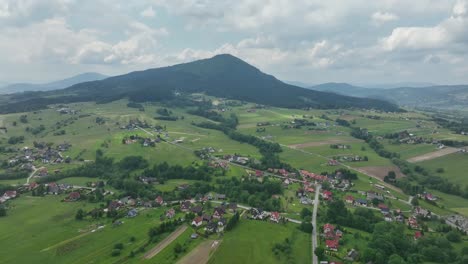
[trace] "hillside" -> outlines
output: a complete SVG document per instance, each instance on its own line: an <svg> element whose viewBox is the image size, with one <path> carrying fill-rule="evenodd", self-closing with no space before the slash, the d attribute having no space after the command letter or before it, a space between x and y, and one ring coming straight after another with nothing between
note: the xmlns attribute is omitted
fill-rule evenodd
<svg viewBox="0 0 468 264"><path fill-rule="evenodd" d="M309 107L318 108L354 108L378 109L388 111L395 111L399 108L389 102L373 99L367 99L338 95L333 93L310 90L286 84L239 59L230 55L219 55L212 58L167 67L145 70L108 78L104 80L81 83L59 91L40 93L28 93L11 96L9 99L17 102L0 107L0 112L23 111L43 107L48 104L81 101L98 101L107 102L127 97L134 101L159 101L172 99L175 92L188 93L203 92L210 95L281 107L294 108L305 108Z"/></svg>
<svg viewBox="0 0 468 264"><path fill-rule="evenodd" d="M331 92L343 95L353 96L365 98L373 98L386 100L402 106L426 108L454 109L467 108L468 106L468 85L445 85L422 87L405 87L386 89L374 88L365 88L343 83L326 83L310 87L310 89L321 91Z"/></svg>
<svg viewBox="0 0 468 264"><path fill-rule="evenodd" d="M70 77L65 79L52 82L40 84L26 83L16 83L0 87L0 93L4 94L21 92L30 91L45 91L61 89L66 88L75 84L79 83L104 79L108 77L99 73L89 72Z"/></svg>

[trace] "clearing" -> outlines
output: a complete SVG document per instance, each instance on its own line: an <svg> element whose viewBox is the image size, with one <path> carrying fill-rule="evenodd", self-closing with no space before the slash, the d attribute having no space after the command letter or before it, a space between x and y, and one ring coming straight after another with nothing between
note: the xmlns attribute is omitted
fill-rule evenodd
<svg viewBox="0 0 468 264"><path fill-rule="evenodd" d="M170 244L178 237L188 228L185 224L177 229L167 237L144 255L143 258L148 259L152 258L160 252L166 247Z"/></svg>
<svg viewBox="0 0 468 264"><path fill-rule="evenodd" d="M440 157L454 153L458 151L458 149L450 147L449 147L429 153L411 158L406 161L411 162L413 163L428 160L434 159Z"/></svg>
<svg viewBox="0 0 468 264"><path fill-rule="evenodd" d="M218 240L209 240L204 242L199 245L194 249L191 252L178 262L178 264L203 264L207 263L210 257L211 253L215 251L219 246L222 242Z"/></svg>

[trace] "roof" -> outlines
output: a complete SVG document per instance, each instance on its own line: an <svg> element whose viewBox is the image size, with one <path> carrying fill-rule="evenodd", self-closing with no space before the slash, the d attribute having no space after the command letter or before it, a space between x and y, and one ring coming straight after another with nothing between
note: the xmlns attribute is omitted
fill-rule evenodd
<svg viewBox="0 0 468 264"><path fill-rule="evenodd" d="M280 215L279 212L272 212L271 215L272 219L273 218L279 219Z"/></svg>
<svg viewBox="0 0 468 264"><path fill-rule="evenodd" d="M334 230L335 227L331 224L328 223L324 225L323 228L326 229Z"/></svg>
<svg viewBox="0 0 468 264"><path fill-rule="evenodd" d="M339 241L337 240L326 240L326 246L330 248L338 248L339 244Z"/></svg>
<svg viewBox="0 0 468 264"><path fill-rule="evenodd" d="M346 195L346 200L350 200L354 201L354 197L350 195L348 195L347 197Z"/></svg>
<svg viewBox="0 0 468 264"><path fill-rule="evenodd" d="M416 231L414 234L414 238L417 239L421 238L422 237L422 233L420 231Z"/></svg>
<svg viewBox="0 0 468 264"><path fill-rule="evenodd" d="M76 199L80 198L80 196L81 196L79 192L72 192L69 194L69 198Z"/></svg>
<svg viewBox="0 0 468 264"><path fill-rule="evenodd" d="M198 223L202 222L203 220L203 218L199 216L195 217L193 220L193 222Z"/></svg>

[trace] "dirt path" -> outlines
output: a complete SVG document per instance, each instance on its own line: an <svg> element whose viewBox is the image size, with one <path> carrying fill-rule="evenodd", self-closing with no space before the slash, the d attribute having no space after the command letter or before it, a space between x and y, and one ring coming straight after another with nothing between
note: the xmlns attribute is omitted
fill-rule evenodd
<svg viewBox="0 0 468 264"><path fill-rule="evenodd" d="M458 151L458 149L450 147L449 147L429 153L411 158L407 160L407 161L412 163L424 161L433 159L447 155L454 153Z"/></svg>
<svg viewBox="0 0 468 264"><path fill-rule="evenodd" d="M143 257L145 259L149 259L153 257L159 253L166 247L176 239L188 228L185 224L177 229L167 237L146 253Z"/></svg>
<svg viewBox="0 0 468 264"><path fill-rule="evenodd" d="M200 244L188 254L180 260L177 264L206 264L208 261L212 253L213 252L218 248L221 243L221 241L215 240L210 240L203 242Z"/></svg>

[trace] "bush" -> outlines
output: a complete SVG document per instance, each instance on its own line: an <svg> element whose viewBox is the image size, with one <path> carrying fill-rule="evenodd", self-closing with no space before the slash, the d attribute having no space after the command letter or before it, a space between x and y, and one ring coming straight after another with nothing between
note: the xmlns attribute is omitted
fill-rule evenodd
<svg viewBox="0 0 468 264"><path fill-rule="evenodd" d="M112 251L111 255L115 257L115 256L119 256L121 254L121 250L119 249L116 249L112 250Z"/></svg>
<svg viewBox="0 0 468 264"><path fill-rule="evenodd" d="M117 249L122 250L124 246L123 243L118 243L114 245L114 249Z"/></svg>

